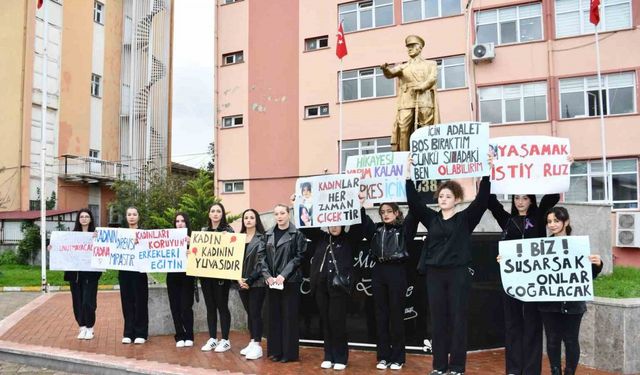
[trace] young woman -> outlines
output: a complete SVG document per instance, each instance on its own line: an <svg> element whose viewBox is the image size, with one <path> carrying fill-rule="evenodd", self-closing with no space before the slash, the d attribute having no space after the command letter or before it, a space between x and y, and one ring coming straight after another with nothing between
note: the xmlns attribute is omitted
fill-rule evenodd
<svg viewBox="0 0 640 375"><path fill-rule="evenodd" d="M259 262L259 255L264 253L265 242L263 238L265 231L258 212L253 209L246 209L242 215L242 220L241 233L246 233L246 238L242 278L238 282L240 287L239 295L248 317L248 326L251 337L251 341L240 353L250 360L257 359L263 356L261 344L263 326L262 315L262 310L263 304L266 294L266 289Z"/></svg>
<svg viewBox="0 0 640 375"><path fill-rule="evenodd" d="M302 274L300 267L307 247L306 238L290 221L289 207L279 204L274 207L274 216L277 224L265 234L265 248L260 256L262 268L262 274L269 288L269 325L267 347L268 357L275 362L286 362L297 361L299 357L299 339L298 316L300 297L300 285L302 281Z"/></svg>
<svg viewBox="0 0 640 375"><path fill-rule="evenodd" d="M231 344L229 340L229 334L231 322L231 314L228 306L230 281L221 279L200 277L200 281L207 311L207 320L209 333L210 337L205 345L200 349L203 351L225 352L231 348ZM214 203L209 210L209 221L207 231L220 232L235 232L226 221L226 212L224 206L220 203ZM222 338L218 343L217 336L217 318L219 312Z"/></svg>
<svg viewBox="0 0 640 375"><path fill-rule="evenodd" d="M97 296L98 282L102 274L101 272L79 271L65 271L64 276L64 280L69 282L73 305L73 310L75 318L80 328L77 338L83 340L90 340L94 338L94 326L96 318ZM91 232L95 232L95 224L91 210L84 208L78 211L73 231Z"/></svg>
<svg viewBox="0 0 640 375"><path fill-rule="evenodd" d="M124 271L120 270L118 274L118 278L120 287L120 292L124 321L124 332L122 340L122 344L129 344L133 341L136 344L144 344L148 337L148 281L147 274L134 271ZM139 213L137 207L129 207L126 211L126 220L129 229L139 229Z"/></svg>
<svg viewBox="0 0 640 375"><path fill-rule="evenodd" d="M521 375L540 374L542 358L542 323L539 311L536 303L524 302L503 293L503 302L505 321L505 358L506 374ZM544 195L538 208L535 195L512 195L511 211L507 212L494 194L489 197L488 208L503 231L501 240L509 240L542 237L546 237L545 220L545 213L559 201L559 194Z"/></svg>
<svg viewBox="0 0 640 375"><path fill-rule="evenodd" d="M185 272L171 272L167 274L166 281L170 307L174 323L176 333L174 337L178 348L193 346L194 334L193 329L194 321L193 308L194 296L195 278L191 276L187 276ZM185 212L177 212L174 218L174 224L175 228L186 228L188 237L192 234L189 217Z"/></svg>
<svg viewBox="0 0 640 375"><path fill-rule="evenodd" d="M565 366L564 375L575 375L580 356L579 334L580 326L583 315L586 311L586 303L582 301L573 301L571 302L542 302L537 305L541 314L547 340L547 353L550 363L552 375L561 375L561 347L563 341L565 346ZM568 211L563 207L555 207L548 211L546 218L547 226L550 232L550 236L567 236L571 234L572 230ZM596 278L603 268L603 263L600 255L590 255L589 260L592 265L593 278Z"/></svg>
<svg viewBox="0 0 640 375"><path fill-rule="evenodd" d="M432 374L445 374L448 370L450 375L464 374L466 365L468 298L471 285L469 266L471 262L471 235L487 208L490 189L490 178L486 176L482 178L477 196L466 209L456 212L456 207L463 199L463 190L459 183L450 180L440 185L436 192L440 212L426 206L421 200L412 181L407 179L406 187L409 210L428 230L428 236L425 242L418 267L421 271L425 271L432 330L433 366Z"/></svg>
<svg viewBox="0 0 640 375"><path fill-rule="evenodd" d="M401 211L396 203L382 203L378 209L382 222L376 225L366 213L364 208L361 209L364 235L370 242L370 251L376 263L371 272L373 300L374 298L377 339L377 369L385 369L400 370L405 362L405 338L404 317L405 297L408 284L407 277L407 262L410 256L406 246L415 238L417 223L410 214L405 220Z"/></svg>

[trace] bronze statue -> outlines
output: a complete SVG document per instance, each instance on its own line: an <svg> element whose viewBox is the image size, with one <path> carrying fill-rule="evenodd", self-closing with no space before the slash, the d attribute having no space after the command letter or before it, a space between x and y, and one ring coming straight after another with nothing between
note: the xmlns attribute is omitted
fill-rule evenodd
<svg viewBox="0 0 640 375"><path fill-rule="evenodd" d="M407 62L391 67L386 63L380 66L386 78L398 77L398 92L397 115L392 131L391 142L392 151L409 151L409 140L412 132L416 129L425 125L432 125L440 122L436 93L437 83L437 62L424 59L420 55L425 43L421 37L414 35L409 35L405 40L408 54L410 58Z"/></svg>

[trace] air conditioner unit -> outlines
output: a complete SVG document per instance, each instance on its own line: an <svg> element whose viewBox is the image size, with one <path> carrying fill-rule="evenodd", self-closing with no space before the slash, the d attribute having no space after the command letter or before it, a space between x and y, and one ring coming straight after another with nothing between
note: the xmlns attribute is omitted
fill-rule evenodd
<svg viewBox="0 0 640 375"><path fill-rule="evenodd" d="M494 43L480 43L482 44L477 44L473 46L472 51L472 60L475 62L485 61L489 61L495 58L495 54Z"/></svg>
<svg viewBox="0 0 640 375"><path fill-rule="evenodd" d="M640 248L640 212L618 212L616 216L616 246L621 247L636 247Z"/></svg>

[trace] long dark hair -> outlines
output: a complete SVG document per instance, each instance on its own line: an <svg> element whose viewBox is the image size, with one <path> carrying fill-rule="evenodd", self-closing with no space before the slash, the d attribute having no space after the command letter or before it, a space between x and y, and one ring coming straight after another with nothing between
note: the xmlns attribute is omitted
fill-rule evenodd
<svg viewBox="0 0 640 375"><path fill-rule="evenodd" d="M568 212L566 208L560 206L556 206L547 211L545 218L549 218L548 217L550 214L554 214L555 217L564 224L568 221L569 221L570 217ZM571 224L567 224L565 230L567 235L571 235L572 229L570 225Z"/></svg>
<svg viewBox="0 0 640 375"><path fill-rule="evenodd" d="M183 212L176 212L173 222L174 228L175 226L176 220L178 216L182 216L185 222L187 231L187 235L190 236L191 234L191 228L190 219L187 213Z"/></svg>
<svg viewBox="0 0 640 375"><path fill-rule="evenodd" d="M211 205L209 209L207 214L209 215L209 213L214 206L218 206L221 208L222 214L222 215L218 228L225 228L229 226L227 222L226 215L226 211L223 205L223 204L218 202ZM208 229L214 229L213 224L210 217L208 215Z"/></svg>
<svg viewBox="0 0 640 375"><path fill-rule="evenodd" d="M382 218L381 210L385 205L390 207L394 213L398 213L396 219L393 224L395 225L399 225L403 224L404 216L398 204L393 202L384 202L386 203L381 203L378 209L379 214Z"/></svg>
<svg viewBox="0 0 640 375"><path fill-rule="evenodd" d="M86 213L88 214L90 218L90 222L88 227L88 231L90 232L94 232L95 230L95 224L93 215L90 209L86 208L83 208L78 211L75 222L73 231L82 231L82 225L81 225L79 220L82 213Z"/></svg>
<svg viewBox="0 0 640 375"><path fill-rule="evenodd" d="M526 214L527 215L536 211L538 207L537 204L537 200L536 195L527 195L525 196L529 197L530 201L531 202ZM519 213L515 204L515 196L521 194L512 195L511 215L514 216L519 216Z"/></svg>
<svg viewBox="0 0 640 375"><path fill-rule="evenodd" d="M246 233L247 228L246 227L244 221L244 217L245 213L250 212L251 212L255 215L256 219L256 225L255 223L256 232L260 234L264 234L265 230L263 225L259 214L255 209L250 208L243 211L243 212L241 216L241 223L242 221L240 233Z"/></svg>
<svg viewBox="0 0 640 375"><path fill-rule="evenodd" d="M126 217L127 212L132 209L135 209L138 215L138 221L136 225L137 225L138 229L141 229L141 225L140 224L141 218L140 211L137 207L132 205L133 206L128 206L125 210L124 221L125 225L124 226L125 228L129 228L130 226Z"/></svg>

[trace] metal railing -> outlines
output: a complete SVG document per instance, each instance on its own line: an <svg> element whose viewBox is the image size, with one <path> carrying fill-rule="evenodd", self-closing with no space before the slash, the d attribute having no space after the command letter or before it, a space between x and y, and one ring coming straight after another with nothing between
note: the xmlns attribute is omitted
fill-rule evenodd
<svg viewBox="0 0 640 375"><path fill-rule="evenodd" d="M72 155L63 155L64 162L60 164L60 174L62 178L69 180L81 181L89 183L112 182L120 178L122 175L123 164L117 162L107 161L89 157L83 157Z"/></svg>

